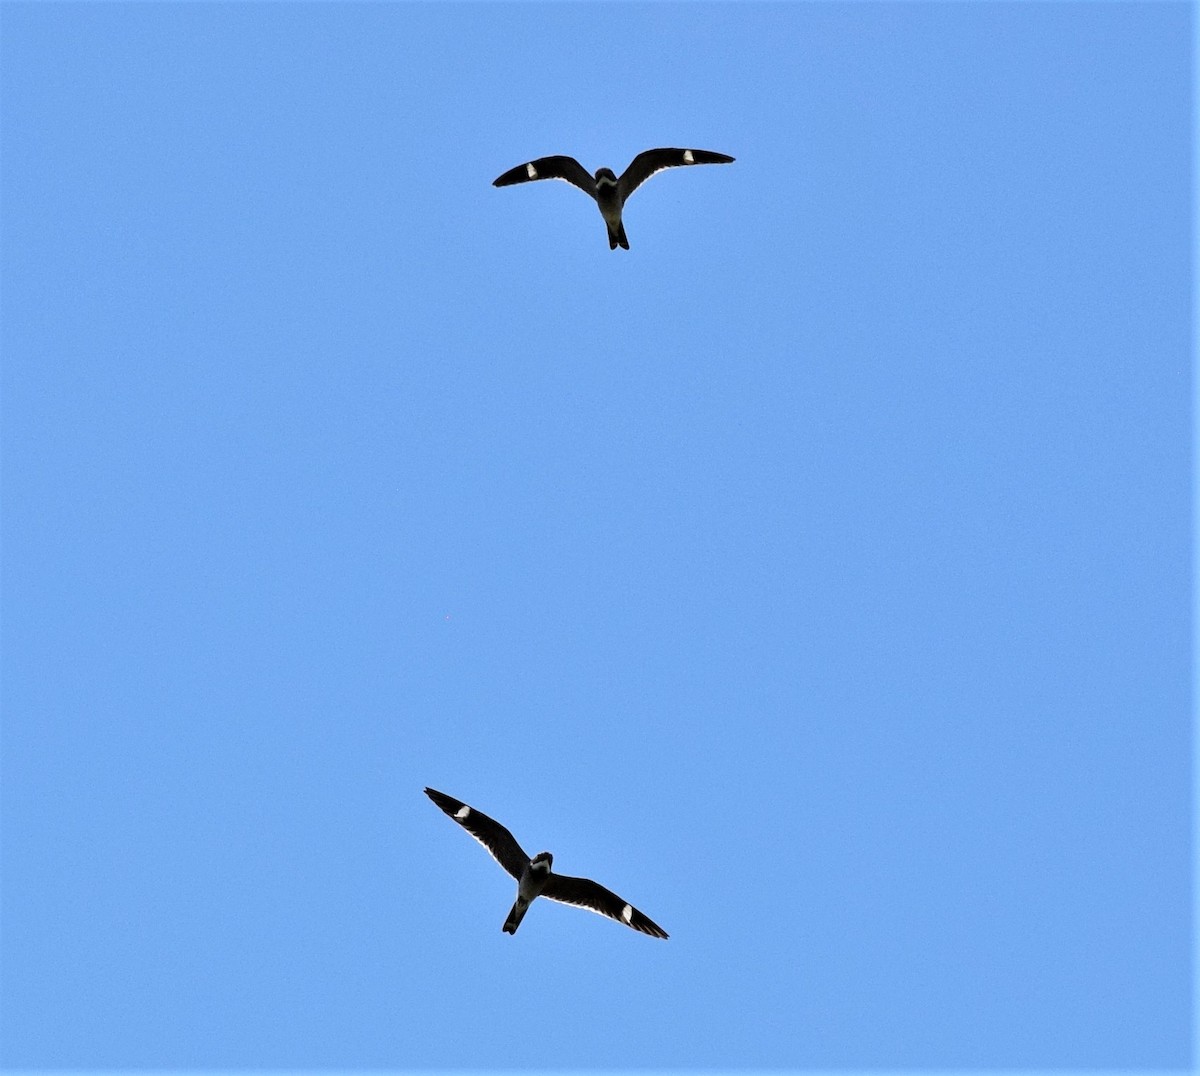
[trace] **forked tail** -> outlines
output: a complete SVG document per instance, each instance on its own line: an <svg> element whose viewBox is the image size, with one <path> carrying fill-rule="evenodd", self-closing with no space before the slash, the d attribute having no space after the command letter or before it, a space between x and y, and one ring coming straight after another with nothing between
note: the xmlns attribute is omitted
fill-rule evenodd
<svg viewBox="0 0 1200 1076"><path fill-rule="evenodd" d="M511 909L505 922L502 928L503 933L515 934L515 933L529 906L529 902L525 901L518 897Z"/></svg>

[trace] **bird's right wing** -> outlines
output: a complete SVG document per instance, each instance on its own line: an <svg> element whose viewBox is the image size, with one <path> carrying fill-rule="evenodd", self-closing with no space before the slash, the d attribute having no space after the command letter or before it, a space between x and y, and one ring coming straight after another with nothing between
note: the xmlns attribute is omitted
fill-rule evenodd
<svg viewBox="0 0 1200 1076"><path fill-rule="evenodd" d="M619 191L622 204L643 183L650 177L667 168L707 164L733 163L734 157L716 152L697 149L669 148L659 148L638 153L619 179Z"/></svg>
<svg viewBox="0 0 1200 1076"><path fill-rule="evenodd" d="M668 939L668 933L630 904L606 888L591 880L552 873L541 892L542 896L558 902L576 906L610 918L645 934L662 939Z"/></svg>
<svg viewBox="0 0 1200 1076"><path fill-rule="evenodd" d="M435 804L482 844L507 872L519 881L530 860L513 836L510 831L490 817L439 791L427 787L423 790Z"/></svg>
<svg viewBox="0 0 1200 1076"><path fill-rule="evenodd" d="M572 184L594 198L596 189L594 180L578 161L571 157L559 155L541 158L515 167L507 171L492 182L494 186L499 187L545 179L560 179Z"/></svg>

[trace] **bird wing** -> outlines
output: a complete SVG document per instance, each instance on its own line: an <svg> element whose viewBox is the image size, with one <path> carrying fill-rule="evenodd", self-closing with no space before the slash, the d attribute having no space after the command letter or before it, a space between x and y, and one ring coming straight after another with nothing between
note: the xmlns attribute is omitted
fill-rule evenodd
<svg viewBox="0 0 1200 1076"><path fill-rule="evenodd" d="M559 155L541 158L517 166L507 171L492 182L494 186L499 187L545 179L558 179L571 183L592 197L595 198L595 184L591 175L572 157Z"/></svg>
<svg viewBox="0 0 1200 1076"><path fill-rule="evenodd" d="M575 906L603 915L648 935L664 939L668 938L668 934L645 915L608 889L591 880L551 873L540 895L555 901Z"/></svg>
<svg viewBox="0 0 1200 1076"><path fill-rule="evenodd" d="M619 192L622 204L639 186L656 173L668 168L704 164L732 163L733 157L707 150L674 148L658 148L642 152L634 158L619 179Z"/></svg>
<svg viewBox="0 0 1200 1076"><path fill-rule="evenodd" d="M439 791L427 787L423 790L439 808L457 822L485 847L500 865L511 875L519 881L530 860L508 829L493 819L462 802Z"/></svg>

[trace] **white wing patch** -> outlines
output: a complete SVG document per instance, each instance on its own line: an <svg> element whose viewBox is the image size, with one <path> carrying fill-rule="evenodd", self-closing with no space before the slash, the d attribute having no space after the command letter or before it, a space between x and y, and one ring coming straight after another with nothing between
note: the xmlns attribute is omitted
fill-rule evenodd
<svg viewBox="0 0 1200 1076"><path fill-rule="evenodd" d="M464 804L454 815L455 819L461 822L465 820L470 815L470 807Z"/></svg>
<svg viewBox="0 0 1200 1076"><path fill-rule="evenodd" d="M529 179L534 180L538 178L538 173L533 163L528 163L526 166L526 171Z"/></svg>
<svg viewBox="0 0 1200 1076"><path fill-rule="evenodd" d="M683 158L685 164L694 164L695 162L693 153L690 149L684 151Z"/></svg>
<svg viewBox="0 0 1200 1076"><path fill-rule="evenodd" d="M621 918L627 925L631 923L634 909L630 904L626 903L621 913Z"/></svg>

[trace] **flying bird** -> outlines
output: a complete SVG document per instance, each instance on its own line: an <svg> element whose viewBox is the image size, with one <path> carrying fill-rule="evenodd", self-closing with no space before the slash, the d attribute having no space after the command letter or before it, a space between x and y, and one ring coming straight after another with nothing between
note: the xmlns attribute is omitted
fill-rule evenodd
<svg viewBox="0 0 1200 1076"><path fill-rule="evenodd" d="M659 148L645 151L636 156L619 179L611 169L602 167L592 177L577 160L568 156L551 156L537 159L510 169L493 181L494 186L499 187L545 179L561 179L574 185L596 200L607 226L610 249L630 249L622 221L622 209L629 196L650 177L667 168L705 164L731 163L735 158L719 153L700 149Z"/></svg>
<svg viewBox="0 0 1200 1076"><path fill-rule="evenodd" d="M493 819L462 802L439 791L427 787L423 790L439 808L457 822L487 849L496 860L518 883L517 897L502 927L503 932L514 935L533 899L540 896L598 913L650 936L666 939L668 934L641 912L606 888L591 880L553 873L551 869L553 858L549 852L542 852L530 859L509 831Z"/></svg>

